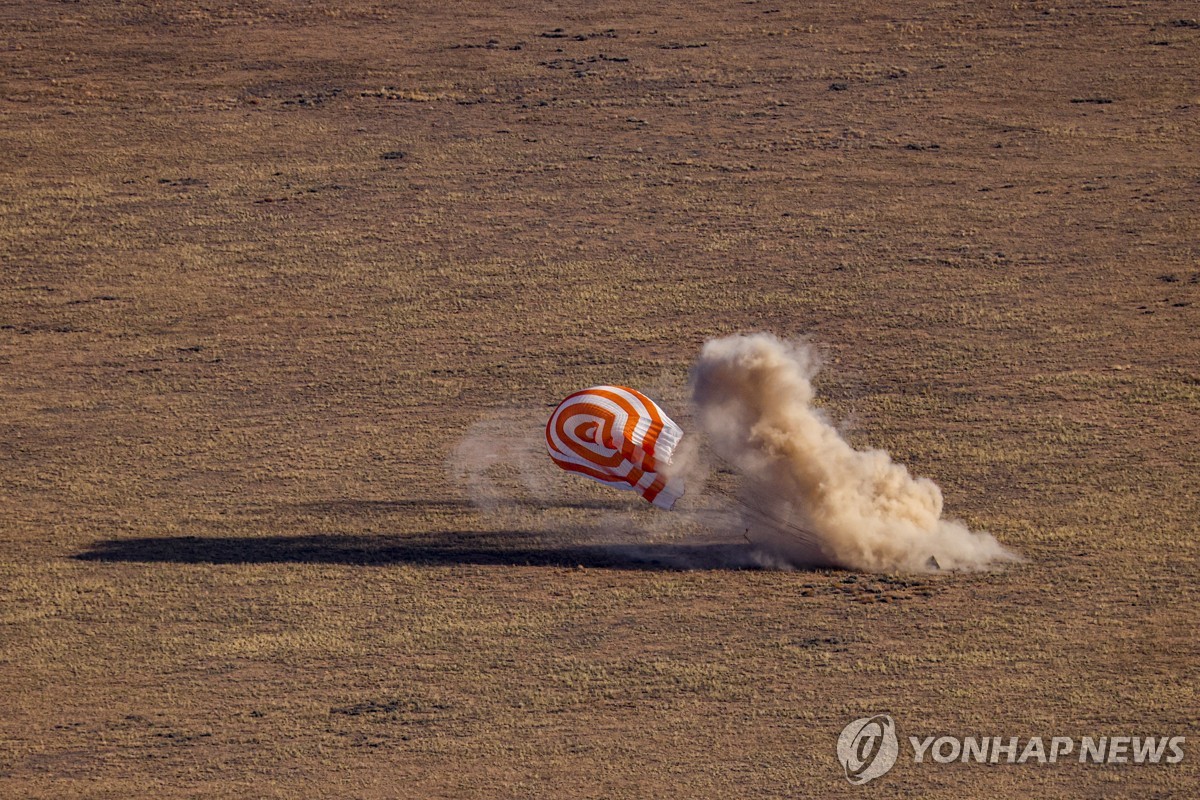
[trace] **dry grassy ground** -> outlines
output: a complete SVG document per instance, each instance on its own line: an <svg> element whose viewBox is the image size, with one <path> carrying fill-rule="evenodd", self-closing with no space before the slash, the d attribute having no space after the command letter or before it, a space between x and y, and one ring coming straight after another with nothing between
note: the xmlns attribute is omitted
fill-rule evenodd
<svg viewBox="0 0 1200 800"><path fill-rule="evenodd" d="M0 775L3 797L788 797L825 796L1195 797L1200 760L1197 639L1200 260L1200 24L1191 2L892 3L672 2L605 4L216 2L204 4L10 2L0 8ZM675 412L688 365L705 338L750 329L811 335L828 353L821 389L858 444L883 447L946 490L948 511L1025 553L1028 564L988 575L901 576L663 568L652 557L599 546L619 539L678 555L669 522L638 501L551 471L553 503L518 492L496 511L477 510L445 464L471 426L511 423L523 438L568 390L614 380L657 392ZM835 736L852 717L890 711L902 734L1191 736L1180 766L941 766L904 761L873 785L851 788L834 757Z"/></svg>

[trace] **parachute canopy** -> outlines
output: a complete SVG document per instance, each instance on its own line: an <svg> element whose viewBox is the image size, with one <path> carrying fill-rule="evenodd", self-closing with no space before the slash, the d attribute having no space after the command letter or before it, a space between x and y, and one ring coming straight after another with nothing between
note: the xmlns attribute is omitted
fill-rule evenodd
<svg viewBox="0 0 1200 800"><path fill-rule="evenodd" d="M550 457L564 470L575 472L617 488L637 491L648 501L659 508L670 509L684 492L682 478L668 478L660 471L669 461L684 432L651 399L633 389L612 385L603 385L573 393L560 403L547 422L546 437Z"/></svg>

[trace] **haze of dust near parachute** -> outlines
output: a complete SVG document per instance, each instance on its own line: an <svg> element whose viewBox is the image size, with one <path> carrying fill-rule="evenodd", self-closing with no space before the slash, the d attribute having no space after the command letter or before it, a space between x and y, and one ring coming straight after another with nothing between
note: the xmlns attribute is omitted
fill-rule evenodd
<svg viewBox="0 0 1200 800"><path fill-rule="evenodd" d="M691 388L697 418L714 452L737 468L742 480L743 500L750 511L742 518L751 538L792 563L829 564L870 571L924 571L939 565L942 569L980 569L996 562L1019 559L989 534L972 532L962 523L942 518L943 500L939 486L926 478L915 478L883 450L858 451L849 445L814 402L812 379L819 368L816 356L808 345L783 341L768 333L727 337L706 342L692 371ZM811 533L811 537L796 537L795 530Z"/></svg>

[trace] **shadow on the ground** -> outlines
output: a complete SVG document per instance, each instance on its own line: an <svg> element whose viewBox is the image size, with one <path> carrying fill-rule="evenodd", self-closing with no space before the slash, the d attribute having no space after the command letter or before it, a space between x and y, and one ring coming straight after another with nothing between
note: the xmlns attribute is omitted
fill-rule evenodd
<svg viewBox="0 0 1200 800"><path fill-rule="evenodd" d="M211 537L180 536L101 540L74 558L87 561L233 564L272 563L312 563L370 565L407 564L430 565L494 565L571 567L636 570L743 569L759 567L754 549L749 543L662 543L635 545L611 544L549 544L532 541L529 533L515 532L458 532L412 535L348 535L324 534L289 536Z"/></svg>
<svg viewBox="0 0 1200 800"><path fill-rule="evenodd" d="M535 499L506 497L495 502L443 499L402 499L380 500L344 498L303 502L288 504L285 508L301 511L320 513L382 513L421 510L473 511L490 510L511 507L542 509L555 508L567 508L587 510L607 510L618 511L631 509L635 504L601 500L543 501Z"/></svg>

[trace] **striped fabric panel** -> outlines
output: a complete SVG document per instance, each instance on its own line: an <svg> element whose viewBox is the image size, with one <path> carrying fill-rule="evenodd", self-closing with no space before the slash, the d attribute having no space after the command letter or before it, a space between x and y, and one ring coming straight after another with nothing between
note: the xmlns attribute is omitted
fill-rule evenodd
<svg viewBox="0 0 1200 800"><path fill-rule="evenodd" d="M618 488L637 491L648 501L660 508L669 509L684 492L682 478L669 479L659 472L659 465L668 463L684 432L648 397L628 387L603 385L573 393L563 400L550 417L546 429L547 446L551 457L561 468Z"/></svg>

